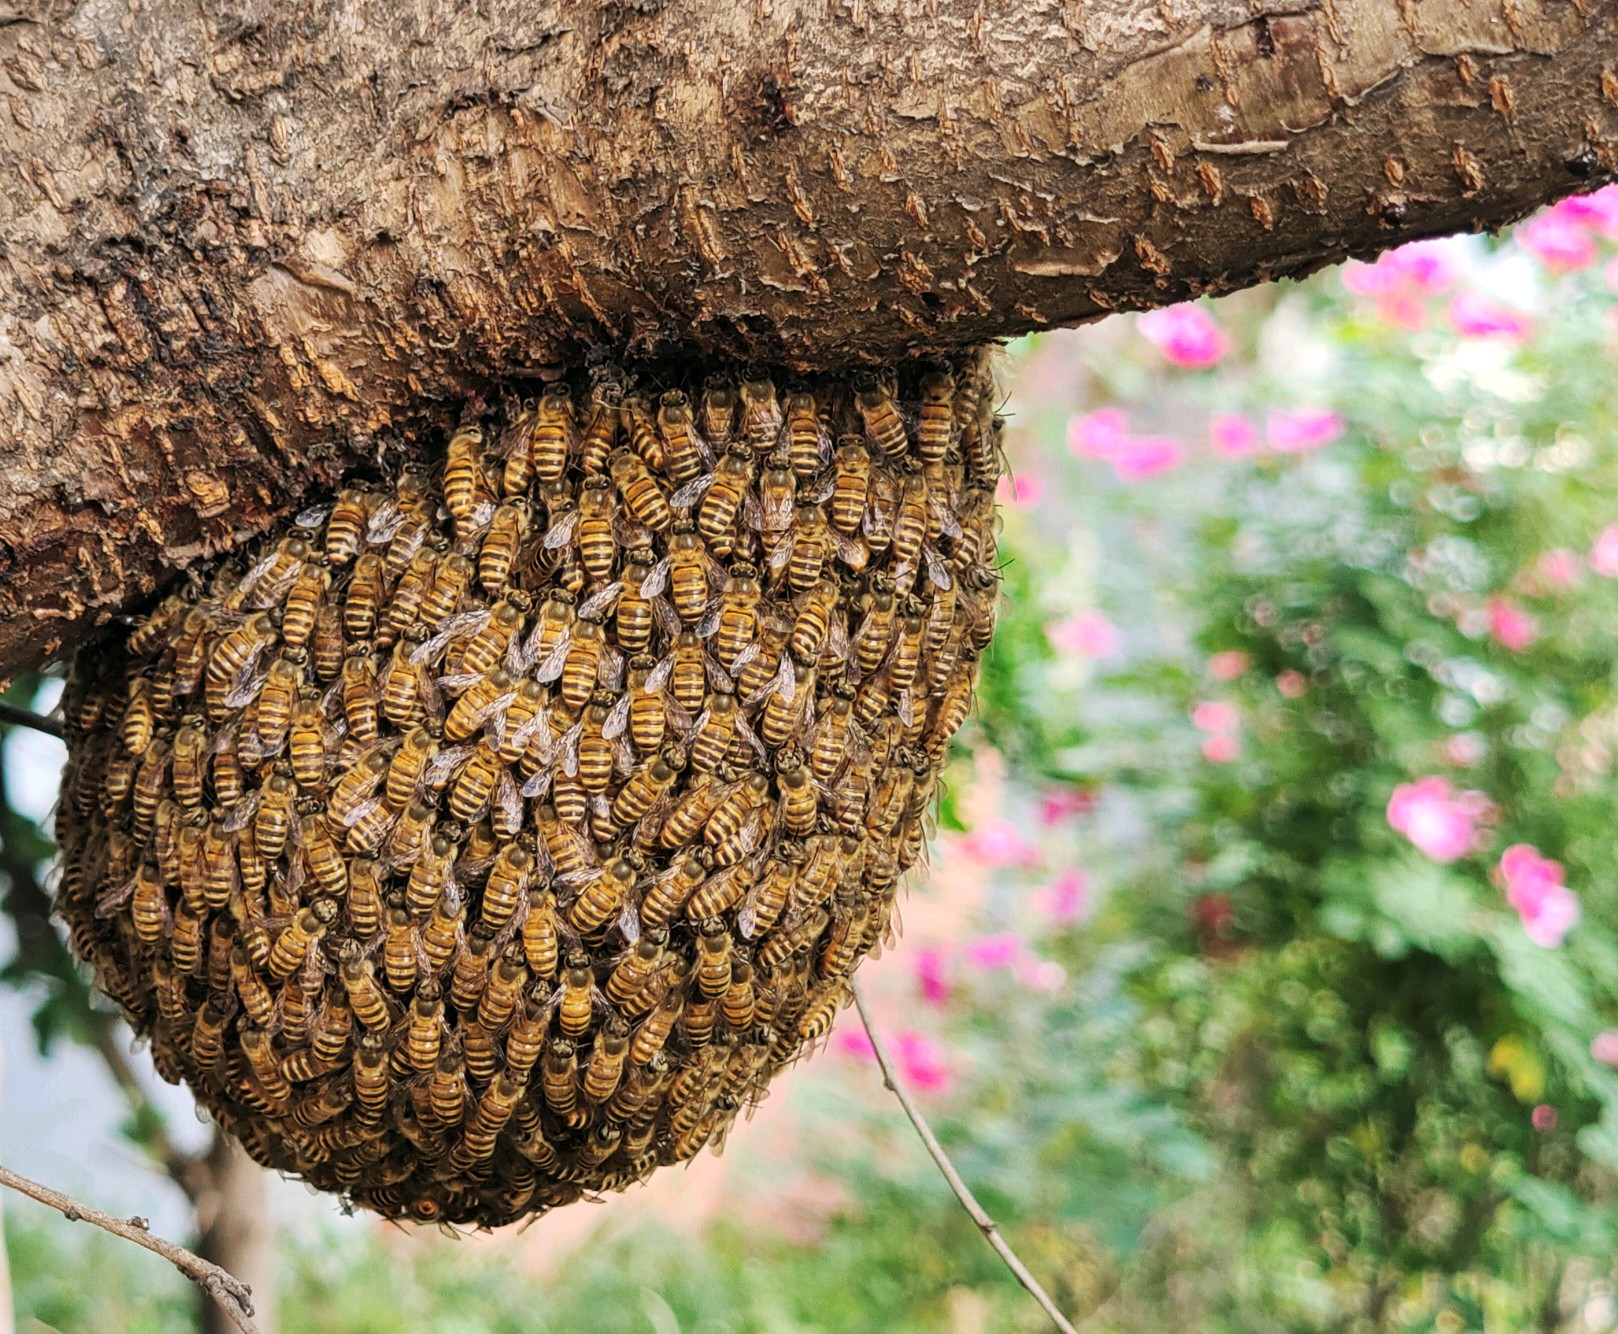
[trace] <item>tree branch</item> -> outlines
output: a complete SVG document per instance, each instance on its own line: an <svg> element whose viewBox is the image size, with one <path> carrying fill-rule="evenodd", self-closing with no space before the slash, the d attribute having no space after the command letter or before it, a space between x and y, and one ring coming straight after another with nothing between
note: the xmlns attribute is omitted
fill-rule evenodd
<svg viewBox="0 0 1618 1334"><path fill-rule="evenodd" d="M919 1108L897 1076L892 1060L870 1014L858 979L853 979L852 988L855 1005L870 1040L887 1088L893 1091L925 1147L964 1209L1011 1272L1041 1307L1061 1334L1077 1334L1075 1328L1018 1256L959 1175Z"/></svg>
<svg viewBox="0 0 1618 1334"><path fill-rule="evenodd" d="M59 739L64 739L64 730L62 722L19 706L0 701L0 723L27 727Z"/></svg>
<svg viewBox="0 0 1618 1334"><path fill-rule="evenodd" d="M260 1334L254 1322L250 1289L224 1270L176 1244L152 1234L144 1218L119 1219L78 1202L72 1198L0 1166L0 1186L8 1187L57 1211L70 1221L84 1221L163 1257L184 1275L210 1294L242 1334Z"/></svg>

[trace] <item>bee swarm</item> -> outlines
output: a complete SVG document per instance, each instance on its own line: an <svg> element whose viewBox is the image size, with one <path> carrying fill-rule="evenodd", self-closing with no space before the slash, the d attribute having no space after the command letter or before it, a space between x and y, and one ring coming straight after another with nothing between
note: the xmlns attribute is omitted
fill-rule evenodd
<svg viewBox="0 0 1618 1334"><path fill-rule="evenodd" d="M75 948L151 1047L160 1074L183 1083L254 1158L388 1216L494 1225L627 1184L699 1152L834 1022L859 959L890 935L899 877L923 855L923 826L949 739L965 718L995 612L993 497L1001 458L986 354L777 387L766 375L720 375L659 393L613 367L452 436L442 466L360 483L164 601L126 637L81 652L65 704L70 755L57 829L65 868L57 903Z"/></svg>

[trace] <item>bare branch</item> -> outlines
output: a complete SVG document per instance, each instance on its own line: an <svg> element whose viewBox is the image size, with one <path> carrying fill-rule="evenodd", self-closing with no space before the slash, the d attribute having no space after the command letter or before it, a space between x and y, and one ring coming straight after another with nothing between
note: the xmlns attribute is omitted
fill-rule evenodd
<svg viewBox="0 0 1618 1334"><path fill-rule="evenodd" d="M70 1197L0 1166L0 1186L8 1187L57 1211L70 1221L84 1221L161 1256L210 1294L241 1334L260 1334L254 1322L250 1289L226 1271L176 1244L151 1234L145 1218L119 1219L80 1203Z"/></svg>
<svg viewBox="0 0 1618 1334"><path fill-rule="evenodd" d="M52 719L21 707L0 701L0 723L23 726L42 732L60 739L64 737L63 725L60 720Z"/></svg>
<svg viewBox="0 0 1618 1334"><path fill-rule="evenodd" d="M852 983L853 996L862 1022L870 1039L887 1087L894 1092L925 1147L963 1207L989 1243L1017 1279L1043 1309L1058 1330L1066 1334L1077 1334L1076 1330L1015 1252L961 1178L918 1107L896 1074L892 1060L870 1014L859 982L856 978Z"/></svg>

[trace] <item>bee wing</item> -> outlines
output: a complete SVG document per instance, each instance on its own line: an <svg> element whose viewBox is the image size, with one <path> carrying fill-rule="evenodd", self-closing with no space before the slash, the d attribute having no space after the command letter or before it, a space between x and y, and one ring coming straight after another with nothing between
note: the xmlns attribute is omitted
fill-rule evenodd
<svg viewBox="0 0 1618 1334"><path fill-rule="evenodd" d="M523 812L523 798L509 768L503 768L496 788L495 802L509 825L514 827L521 824Z"/></svg>
<svg viewBox="0 0 1618 1334"><path fill-rule="evenodd" d="M803 494L803 499L810 503L819 504L830 498L835 489L836 479L836 469L828 468L810 481Z"/></svg>
<svg viewBox="0 0 1618 1334"><path fill-rule="evenodd" d="M661 659L649 674L644 687L647 693L654 693L662 690L668 681L674 664L674 657L670 655Z"/></svg>
<svg viewBox="0 0 1618 1334"><path fill-rule="evenodd" d="M609 645L603 648L598 671L598 682L604 688L615 691L622 689L625 666L625 660L623 654L615 648Z"/></svg>
<svg viewBox="0 0 1618 1334"><path fill-rule="evenodd" d="M949 590L953 585L953 579L945 560L930 546L924 546L922 553L929 580L940 589Z"/></svg>
<svg viewBox="0 0 1618 1334"><path fill-rule="evenodd" d="M638 940L640 935L640 921L636 906L632 899L627 899L618 916L618 925L628 943L633 946Z"/></svg>
<svg viewBox="0 0 1618 1334"><path fill-rule="evenodd" d="M762 645L760 640L754 639L739 652L733 662L731 673L732 677L739 677L747 665L753 661L761 651Z"/></svg>
<svg viewBox="0 0 1618 1334"><path fill-rule="evenodd" d="M470 725L475 729L482 726L495 715L504 713L516 697L516 691L507 691L497 696L474 712Z"/></svg>
<svg viewBox="0 0 1618 1334"><path fill-rule="evenodd" d="M561 743L561 766L564 774L570 778L576 776L578 767L578 744L583 728L582 721L573 725L564 736Z"/></svg>
<svg viewBox="0 0 1618 1334"><path fill-rule="evenodd" d="M244 709L256 698L268 675L267 671L255 673L251 671L252 658L236 674L234 686L225 697L225 707L232 709ZM255 650L255 659L259 650Z"/></svg>
<svg viewBox="0 0 1618 1334"><path fill-rule="evenodd" d="M108 886L97 896L94 912L97 917L104 918L112 916L121 910L132 898L136 884L136 876L132 874L125 879Z"/></svg>
<svg viewBox="0 0 1618 1334"><path fill-rule="evenodd" d="M407 517L394 500L386 498L369 517L366 526L366 540L369 545L380 545L389 542L403 525Z"/></svg>
<svg viewBox="0 0 1618 1334"><path fill-rule="evenodd" d="M668 599L658 596L652 602L653 611L659 629L667 636L671 638L679 633L683 625L676 611Z"/></svg>
<svg viewBox="0 0 1618 1334"><path fill-rule="evenodd" d="M312 505L298 513L294 519L294 526L312 529L319 528L326 520L333 508L330 503Z"/></svg>
<svg viewBox="0 0 1618 1334"><path fill-rule="evenodd" d="M687 714L687 726L683 728L676 724L676 731L680 734L682 741L699 736L706 728L711 720L711 708L704 708L693 722Z"/></svg>
<svg viewBox="0 0 1618 1334"><path fill-rule="evenodd" d="M245 828L247 824L253 820L261 800L262 790L254 790L230 808L224 823L224 830L228 833L235 833Z"/></svg>
<svg viewBox="0 0 1618 1334"><path fill-rule="evenodd" d="M952 539L959 540L963 535L963 530L955 511L935 497L929 497L929 508L939 521L941 532Z"/></svg>
<svg viewBox="0 0 1618 1334"><path fill-rule="evenodd" d="M352 828L373 813L383 805L383 800L379 795L358 803L344 815L341 821L342 826L346 829Z"/></svg>
<svg viewBox="0 0 1618 1334"><path fill-rule="evenodd" d="M796 545L795 541L788 535L778 542L771 551L767 563L767 569L770 575L778 575L786 566L790 560Z"/></svg>
<svg viewBox="0 0 1618 1334"><path fill-rule="evenodd" d="M677 734L683 737L690 735L694 725L691 714L672 698L665 697L663 701L666 716Z"/></svg>
<svg viewBox="0 0 1618 1334"><path fill-rule="evenodd" d="M743 495L741 510L744 524L751 530L758 531L764 528L766 524L763 511L755 493L750 489Z"/></svg>
<svg viewBox="0 0 1618 1334"><path fill-rule="evenodd" d="M579 514L578 509L569 509L554 522L545 534L542 545L547 550L553 550L565 546L572 540L578 524Z"/></svg>
<svg viewBox="0 0 1618 1334"><path fill-rule="evenodd" d="M474 672L447 675L436 678L435 684L442 689L456 691L464 690L484 679L483 674Z"/></svg>
<svg viewBox="0 0 1618 1334"><path fill-rule="evenodd" d="M913 725L914 719L914 695L911 687L906 686L900 693L896 702L896 711L900 720L907 728Z"/></svg>
<svg viewBox="0 0 1618 1334"><path fill-rule="evenodd" d="M713 484L717 472L710 471L703 474L674 492L669 502L673 508L688 508L704 495Z"/></svg>
<svg viewBox="0 0 1618 1334"><path fill-rule="evenodd" d="M542 768L526 781L521 789L522 796L526 798L542 798L548 790L552 781L553 771L548 765Z"/></svg>
<svg viewBox="0 0 1618 1334"><path fill-rule="evenodd" d="M429 788L436 789L445 785L460 767L472 754L474 747L470 745L458 745L440 749L426 765L424 771L424 781Z"/></svg>
<svg viewBox="0 0 1618 1334"><path fill-rule="evenodd" d="M527 720L518 726L510 738L513 746L525 748L534 736L549 725L550 715L548 708L540 708Z"/></svg>
<svg viewBox="0 0 1618 1334"><path fill-rule="evenodd" d="M797 682L795 665L789 653L783 653L780 666L776 674L777 689L784 703L791 704L795 699Z"/></svg>
<svg viewBox="0 0 1618 1334"><path fill-rule="evenodd" d="M705 639L711 638L718 629L721 613L721 607L718 598L709 602L708 610L695 628L699 637Z"/></svg>
<svg viewBox="0 0 1618 1334"><path fill-rule="evenodd" d="M605 585L579 606L577 614L583 617L591 617L603 612L617 600L623 589L623 581L614 581Z"/></svg>
<svg viewBox="0 0 1618 1334"><path fill-rule="evenodd" d="M640 596L648 599L657 597L666 589L672 561L671 556L664 556L652 568L640 585Z"/></svg>
<svg viewBox="0 0 1618 1334"><path fill-rule="evenodd" d="M765 529L779 530L789 526L792 520L795 507L795 495L789 490L782 493L772 495L762 506Z"/></svg>
<svg viewBox="0 0 1618 1334"><path fill-rule="evenodd" d="M561 675L571 644L571 631L564 631L558 643L540 665L536 674L537 681L547 683L556 679Z"/></svg>
<svg viewBox="0 0 1618 1334"><path fill-rule="evenodd" d="M625 693L618 699L603 725L602 736L610 741L623 733L628 721L633 698L630 694Z"/></svg>
<svg viewBox="0 0 1618 1334"><path fill-rule="evenodd" d="M735 682L727 671L712 655L704 652L704 665L710 688L720 693L730 694L735 692Z"/></svg>
<svg viewBox="0 0 1618 1334"><path fill-rule="evenodd" d="M767 759L767 750L762 740L738 710L735 721L736 729L745 742L753 748L761 760Z"/></svg>
<svg viewBox="0 0 1618 1334"><path fill-rule="evenodd" d="M847 660L850 647L846 617L835 611L830 620L829 628L828 645L833 656L840 660Z"/></svg>

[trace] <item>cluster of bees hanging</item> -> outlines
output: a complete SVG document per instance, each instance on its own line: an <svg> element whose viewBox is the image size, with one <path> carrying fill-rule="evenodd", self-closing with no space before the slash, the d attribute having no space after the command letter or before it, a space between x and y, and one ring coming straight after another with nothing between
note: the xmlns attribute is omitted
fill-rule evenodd
<svg viewBox="0 0 1618 1334"><path fill-rule="evenodd" d="M389 1216L494 1225L627 1184L718 1141L775 1073L828 1033L861 957L891 936L899 877L923 855L924 825L948 742L967 715L995 614L994 503L1001 453L986 355L780 386L758 373L655 392L612 367L453 435L442 464L352 485L252 552L175 592L126 636L81 653L65 703L70 758L58 826L65 870L57 902L77 950L150 1045L160 1074L184 1083L254 1158Z"/></svg>

